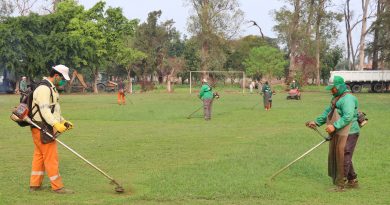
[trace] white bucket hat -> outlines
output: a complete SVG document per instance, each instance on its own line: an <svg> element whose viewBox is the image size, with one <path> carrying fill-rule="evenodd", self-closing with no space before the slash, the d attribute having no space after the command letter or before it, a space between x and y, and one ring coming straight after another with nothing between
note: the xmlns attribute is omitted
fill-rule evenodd
<svg viewBox="0 0 390 205"><path fill-rule="evenodd" d="M69 68L64 65L59 65L52 67L52 68L62 74L65 79L65 80L69 81L70 80L69 73Z"/></svg>

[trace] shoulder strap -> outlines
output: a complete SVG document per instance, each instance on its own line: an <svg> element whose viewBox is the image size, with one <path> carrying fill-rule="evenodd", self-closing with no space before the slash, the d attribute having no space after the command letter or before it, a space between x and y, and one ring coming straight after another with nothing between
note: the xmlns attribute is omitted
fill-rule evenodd
<svg viewBox="0 0 390 205"><path fill-rule="evenodd" d="M352 94L350 92L346 92L341 95L335 98L331 101L331 106L333 111L336 107L336 103L343 97L348 94Z"/></svg>
<svg viewBox="0 0 390 205"><path fill-rule="evenodd" d="M36 87L37 88L41 85L47 86L49 88L50 92L51 103L52 102L54 102L54 98L53 93L51 88L51 84L46 80L42 80ZM41 119L45 122L45 121L41 113L39 106L35 105L35 106L37 109L33 114L32 112L31 118L33 118L37 112L40 114ZM51 109L51 113L54 113L55 106L54 105ZM31 108L31 112L32 110L34 108Z"/></svg>
<svg viewBox="0 0 390 205"><path fill-rule="evenodd" d="M43 85L47 86L49 88L50 92L51 101L54 102L54 99L51 87L51 84L46 80L42 80L38 85L38 86Z"/></svg>

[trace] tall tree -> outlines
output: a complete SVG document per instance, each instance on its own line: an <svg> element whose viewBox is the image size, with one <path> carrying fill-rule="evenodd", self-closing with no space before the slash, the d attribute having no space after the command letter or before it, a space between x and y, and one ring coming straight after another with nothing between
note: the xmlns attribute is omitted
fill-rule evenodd
<svg viewBox="0 0 390 205"><path fill-rule="evenodd" d="M163 63L165 58L167 57L170 43L175 32L175 28L173 26L174 22L171 20L159 23L158 20L162 13L160 10L151 12L148 15L147 21L141 24L136 31L135 36L134 44L137 49L145 53L147 56L142 67L140 75L142 76L145 86L148 76L152 76L156 73L158 74L159 82L162 83L165 74L163 71Z"/></svg>
<svg viewBox="0 0 390 205"><path fill-rule="evenodd" d="M278 32L278 36L281 41L287 46L289 55L289 64L288 81L292 79L297 75L298 69L298 64L297 60L299 53L300 46L299 43L299 39L302 39L301 24L302 10L303 12L302 5L302 0L289 0L288 3L293 6L293 11L288 10L285 6L275 13L275 19L278 23L273 29Z"/></svg>
<svg viewBox="0 0 390 205"><path fill-rule="evenodd" d="M367 0L361 0L362 4L362 9L363 13L362 20L362 25L360 37L359 50L359 70L363 70L364 66L365 52L365 39L367 32L367 21L369 2L371 1Z"/></svg>
<svg viewBox="0 0 390 205"><path fill-rule="evenodd" d="M107 39L105 35L104 30L106 23L104 19L104 12L105 2L99 2L88 10L84 12L76 18L72 19L71 23L69 25L70 36L78 45L79 51L78 60L80 64L84 67L88 69L92 76L93 81L92 85L94 93L98 93L97 84L100 72L104 69L107 64L108 60L107 53Z"/></svg>
<svg viewBox="0 0 390 205"><path fill-rule="evenodd" d="M246 72L248 76L254 77L259 76L264 76L267 80L271 80L272 77L282 77L284 69L287 64L287 62L284 57L286 55L276 48L268 46L262 46L260 47L256 47L252 49L249 54L248 58L245 59L244 64L246 68Z"/></svg>
<svg viewBox="0 0 390 205"><path fill-rule="evenodd" d="M275 12L275 20L278 22L274 29L278 34L278 38L286 47L288 51L290 64L287 76L287 83L294 78L302 79L302 84L305 84L309 75L312 75L319 84L321 70L320 72L321 61L320 54L324 48L327 48L326 44L328 44L337 37L338 33L337 29L336 22L340 20L340 15L330 10L331 0L321 0L317 1L309 0L288 0L287 2L292 6L291 10L286 6Z"/></svg>
<svg viewBox="0 0 390 205"><path fill-rule="evenodd" d="M382 18L385 6L384 1L382 0L377 0L376 4L377 8L376 15L377 17L373 25L374 39L373 37L372 50L373 55L372 58L372 69L375 70L379 69L379 62L380 58L379 54L382 49L382 43L381 38L383 35L383 25L382 27L383 22L383 18Z"/></svg>
<svg viewBox="0 0 390 205"><path fill-rule="evenodd" d="M319 85L320 85L320 77L321 69L320 64L321 64L320 60L320 56L321 48L320 49L321 43L321 37L320 26L322 25L322 21L324 16L325 10L324 12L325 0L319 0L319 6L317 10L316 25L316 48L316 84Z"/></svg>
<svg viewBox="0 0 390 205"><path fill-rule="evenodd" d="M350 0L346 0L346 2L344 7L344 11L345 27L346 31L347 49L347 56L349 64L349 70L351 70L355 64L354 47L353 48L352 35L352 31L356 24L353 26L351 26L352 17L350 9Z"/></svg>
<svg viewBox="0 0 390 205"><path fill-rule="evenodd" d="M131 74L134 69L133 67L141 61L147 57L143 52L136 50L125 44L122 44L126 46L119 47L115 57L116 63L118 64L125 69L127 73L128 87L129 88L128 92L132 93L133 90L132 85L132 78Z"/></svg>
<svg viewBox="0 0 390 205"><path fill-rule="evenodd" d="M383 42L382 46L383 50L382 49L384 61L386 62L389 67L390 63L390 2L388 1L384 1L384 7L383 12L381 16L382 20L383 35L381 41Z"/></svg>
<svg viewBox="0 0 390 205"><path fill-rule="evenodd" d="M241 25L243 21L243 12L239 9L239 4L237 0L186 0L190 5L194 13L194 14L189 17L188 28L189 32L198 37L200 43L201 53L201 62L200 66L202 71L206 71L210 69L211 55L217 55L221 54L216 47L219 47L215 43L221 42L220 39L229 39L235 36L239 33Z"/></svg>

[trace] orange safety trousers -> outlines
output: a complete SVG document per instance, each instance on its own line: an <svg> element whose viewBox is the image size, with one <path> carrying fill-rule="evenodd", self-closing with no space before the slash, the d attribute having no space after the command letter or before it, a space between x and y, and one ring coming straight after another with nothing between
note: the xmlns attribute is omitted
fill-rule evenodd
<svg viewBox="0 0 390 205"><path fill-rule="evenodd" d="M125 95L125 93L123 92L118 92L118 104L126 104Z"/></svg>
<svg viewBox="0 0 390 205"><path fill-rule="evenodd" d="M32 170L30 180L30 187L41 187L44 176L44 172L46 171L48 176L50 180L52 190L55 190L63 188L62 178L59 173L59 162L58 158L57 145L56 141L46 144L42 144L40 137L40 130L36 128L31 128L32 136L35 147L34 146L34 151L32 165Z"/></svg>

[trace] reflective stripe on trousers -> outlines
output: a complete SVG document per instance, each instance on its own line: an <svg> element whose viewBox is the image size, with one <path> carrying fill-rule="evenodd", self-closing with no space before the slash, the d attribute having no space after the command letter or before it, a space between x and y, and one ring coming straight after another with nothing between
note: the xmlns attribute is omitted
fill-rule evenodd
<svg viewBox="0 0 390 205"><path fill-rule="evenodd" d="M59 165L57 148L57 144L55 141L47 144L42 144L40 138L40 130L36 128L31 128L32 136L34 144L34 150L32 164L32 170L30 180L30 186L34 187L38 187L42 185L42 183L44 176L44 172L46 171L48 176L50 179L52 189L55 190L59 189L63 187L62 179L59 173Z"/></svg>

